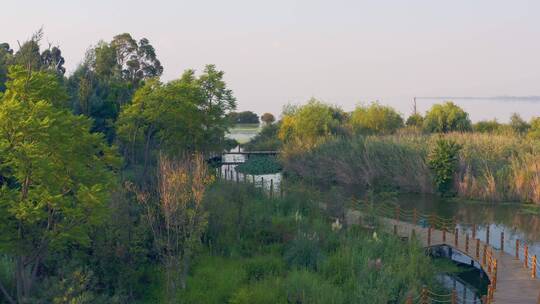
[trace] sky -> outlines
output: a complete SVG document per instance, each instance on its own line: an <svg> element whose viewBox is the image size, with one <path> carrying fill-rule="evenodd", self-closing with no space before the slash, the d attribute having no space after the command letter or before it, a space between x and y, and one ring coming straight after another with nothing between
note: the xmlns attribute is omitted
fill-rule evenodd
<svg viewBox="0 0 540 304"><path fill-rule="evenodd" d="M376 101L394 106L405 115L409 114L414 96L491 96L510 95L517 96L540 95L540 1L458 0L449 1L397 0L350 1L288 0L259 1L255 0L178 1L160 0L147 1L137 0L39 0L11 1L3 0L0 6L0 42L8 42L14 48L42 26L45 32L44 44L60 45L69 74L80 63L87 49L100 40L110 41L115 34L130 32L135 39L145 37L149 39L165 69L162 79L166 81L179 77L185 69L203 70L205 64L214 64L226 73L226 81L237 97L239 109L278 114L286 103L302 103L313 97L351 110L356 104ZM540 111L540 102L524 106L524 116ZM490 112L488 107L470 115L477 118Z"/></svg>

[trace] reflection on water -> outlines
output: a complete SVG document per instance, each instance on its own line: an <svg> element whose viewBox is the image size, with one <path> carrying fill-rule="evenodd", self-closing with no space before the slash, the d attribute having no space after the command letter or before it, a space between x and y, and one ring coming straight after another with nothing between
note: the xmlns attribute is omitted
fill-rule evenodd
<svg viewBox="0 0 540 304"><path fill-rule="evenodd" d="M476 236L486 243L487 230L489 229L489 242L492 247L497 249L501 249L501 233L504 232L504 251L515 256L516 240L527 243L529 247L529 255L540 255L540 216L536 215L527 214L521 211L521 206L517 204L497 204L474 202L475 203L450 201L439 198L441 197L426 195L401 195L398 199L399 204L404 208L412 209L415 208L421 212L428 214L435 214L443 217L450 218L455 217L459 224L457 228L464 232L467 231L472 235L473 224L476 228ZM519 256L523 257L522 252Z"/></svg>

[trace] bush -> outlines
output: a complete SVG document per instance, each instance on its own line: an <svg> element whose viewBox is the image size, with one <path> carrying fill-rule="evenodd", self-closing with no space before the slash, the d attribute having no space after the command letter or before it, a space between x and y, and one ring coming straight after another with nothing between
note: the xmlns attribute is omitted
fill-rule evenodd
<svg viewBox="0 0 540 304"><path fill-rule="evenodd" d="M392 134L404 126L403 119L393 108L375 103L373 103L369 106L358 106L351 114L350 122L353 129L356 133L365 134Z"/></svg>
<svg viewBox="0 0 540 304"><path fill-rule="evenodd" d="M435 182L440 193L444 195L449 195L453 184L454 175L456 171L458 162L459 152L462 146L453 141L440 138L437 142L435 146L431 152L430 151L428 162L430 167L434 173Z"/></svg>
<svg viewBox="0 0 540 304"><path fill-rule="evenodd" d="M292 271L284 281L284 285L286 289L288 303L332 304L347 303L344 290L327 282L321 277L315 273L304 270L298 270L296 271Z"/></svg>
<svg viewBox="0 0 540 304"><path fill-rule="evenodd" d="M281 149L282 143L278 137L278 133L280 126L279 122L276 124L271 124L265 125L257 135L247 143L242 145L243 149L247 151L273 151Z"/></svg>
<svg viewBox="0 0 540 304"><path fill-rule="evenodd" d="M285 268L285 264L281 257L273 256L257 256L246 260L243 266L247 275L248 280L253 281L261 280L266 277L276 276L280 276L284 272Z"/></svg>
<svg viewBox="0 0 540 304"><path fill-rule="evenodd" d="M213 256L200 259L197 264L192 275L188 278L187 289L179 291L178 296L180 303L191 304L197 304L201 303L210 304L214 303L216 304L227 303L236 290L239 289L246 280L246 273L240 261L236 260Z"/></svg>
<svg viewBox="0 0 540 304"><path fill-rule="evenodd" d="M461 108L452 102L449 101L443 104L435 104L427 113L424 119L424 128L426 132L442 133L446 133L455 131L460 132L466 132L472 130L471 122L467 113Z"/></svg>
<svg viewBox="0 0 540 304"><path fill-rule="evenodd" d="M269 156L261 156L253 155L243 163L237 166L236 169L237 171L245 174L254 175L272 174L280 172L282 170L282 166L279 163L275 157Z"/></svg>
<svg viewBox="0 0 540 304"><path fill-rule="evenodd" d="M284 304L288 303L285 291L279 278L269 278L243 287L236 291L234 295L231 297L230 304L250 304L254 303L261 304Z"/></svg>

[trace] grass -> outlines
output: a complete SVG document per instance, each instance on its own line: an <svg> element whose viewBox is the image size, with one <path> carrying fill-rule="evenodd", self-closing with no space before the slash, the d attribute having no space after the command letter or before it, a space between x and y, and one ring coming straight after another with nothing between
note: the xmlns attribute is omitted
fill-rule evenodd
<svg viewBox="0 0 540 304"><path fill-rule="evenodd" d="M374 238L371 233L360 228L332 230L332 221L320 208L320 200L325 200L324 195L302 185L288 185L287 195L282 199L270 199L248 185L225 183L217 183L210 189L207 197L208 225L200 255L195 262L189 278L186 290L178 291L178 303L229 303L233 304L256 303L361 303L369 299L370 303L402 302L409 291L417 292L425 284L435 284L435 266L417 243L405 243L391 235L382 233ZM378 258L382 261L380 267L373 264Z"/></svg>
<svg viewBox="0 0 540 304"><path fill-rule="evenodd" d="M309 151L296 151L294 147L285 147L283 160L285 172L299 176L322 187L341 186L361 194L370 191L396 191L404 193L435 193L434 178L427 161L428 154L433 148L437 140L441 137L454 141L461 145L458 164L453 175L452 192L462 199L496 202L528 202L540 204L540 141L515 136L471 133L453 133L432 135L413 134L330 139Z"/></svg>

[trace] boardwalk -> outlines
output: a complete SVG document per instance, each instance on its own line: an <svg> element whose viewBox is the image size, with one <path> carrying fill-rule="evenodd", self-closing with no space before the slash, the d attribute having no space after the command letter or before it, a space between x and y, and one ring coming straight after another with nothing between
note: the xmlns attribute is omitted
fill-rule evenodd
<svg viewBox="0 0 540 304"><path fill-rule="evenodd" d="M428 247L432 246L445 245L457 250L473 259L483 270L489 277L491 284L494 288L492 302L498 304L540 304L540 280L532 278L534 269L529 264L530 269L524 267L524 262L505 252L493 248L481 241L469 239L468 235L458 232L450 233L435 229L425 228L407 222L386 218L382 218L384 226L392 232L404 237L410 237L414 234L416 238L422 242L424 246Z"/></svg>

